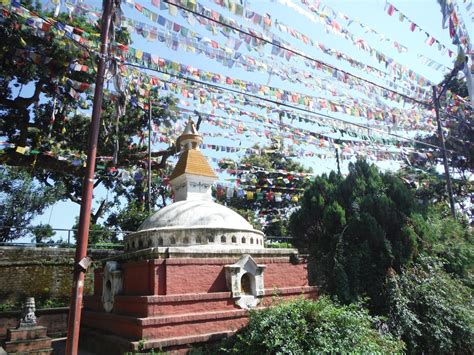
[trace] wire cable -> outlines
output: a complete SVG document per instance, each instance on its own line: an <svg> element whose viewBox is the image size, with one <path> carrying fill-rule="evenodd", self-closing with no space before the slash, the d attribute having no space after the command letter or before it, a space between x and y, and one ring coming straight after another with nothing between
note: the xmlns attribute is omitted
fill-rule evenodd
<svg viewBox="0 0 474 355"><path fill-rule="evenodd" d="M243 30L239 28L212 18L196 11L190 9L184 6L171 2L167 0L163 0L163 2L176 7L200 17L204 18L241 33L272 45L286 51L290 52L303 58L314 62L324 66L343 73L347 75L363 81L368 83L374 86L384 90L389 91L406 99L427 107L433 106L427 102L422 101L399 92L385 87L381 85L353 74L344 70L339 69L331 65L316 59L305 54L289 48L285 47L278 43L275 43L264 38Z"/></svg>
<svg viewBox="0 0 474 355"><path fill-rule="evenodd" d="M179 74L175 74L164 71L158 69L150 68L130 62L124 61L122 64L144 70L148 70L168 75L190 82L214 88L220 90L227 91L246 96L271 103L278 106L282 106L314 115L338 121L376 132L395 137L399 139L409 141L437 149L441 149L439 146L431 144L415 139L402 136L394 133L388 132L353 122L348 121L326 114L314 112L308 109L299 107L275 100L259 96L254 94L242 92L231 88L228 88L187 77ZM454 151L448 150L452 153Z"/></svg>

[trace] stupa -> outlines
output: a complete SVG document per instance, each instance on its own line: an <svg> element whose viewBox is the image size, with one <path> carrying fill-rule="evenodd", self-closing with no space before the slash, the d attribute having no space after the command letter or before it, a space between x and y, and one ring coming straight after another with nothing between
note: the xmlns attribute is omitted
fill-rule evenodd
<svg viewBox="0 0 474 355"><path fill-rule="evenodd" d="M199 148L203 140L190 119L183 133L178 139L181 154L174 170L170 177L170 182L175 195L175 202L163 208L143 222L138 231L125 237L125 252L112 260L105 260L102 268L95 269L94 295L85 297L81 335L81 343L97 353L118 354L129 351L156 349L184 352L193 344L207 342L232 334L246 324L249 308L265 307L277 296L283 299L297 297L316 298L317 288L308 285L306 262L295 249L268 249L264 247L264 234L254 229L243 217L226 207L212 201L211 186L218 178Z"/></svg>

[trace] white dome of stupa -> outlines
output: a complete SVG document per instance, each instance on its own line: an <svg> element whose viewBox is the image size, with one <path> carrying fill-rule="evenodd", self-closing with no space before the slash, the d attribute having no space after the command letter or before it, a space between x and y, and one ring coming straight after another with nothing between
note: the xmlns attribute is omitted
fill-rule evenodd
<svg viewBox="0 0 474 355"><path fill-rule="evenodd" d="M195 128L194 123L190 119L183 133L178 139L178 143L183 151L170 178L170 182L175 194L175 202L161 209L143 222L138 231L125 237L126 252L154 247L178 247L202 248L217 247L221 249L264 249L264 234L254 229L250 223L237 213L226 207L212 201L211 192L211 186L218 178L199 149L199 145L202 141Z"/></svg>
<svg viewBox="0 0 474 355"><path fill-rule="evenodd" d="M209 200L184 200L172 204L163 208L143 222L139 229L141 231L159 228L168 228L172 227L187 228L217 228L244 229L253 230L252 225L245 220L242 216L230 209L224 206Z"/></svg>

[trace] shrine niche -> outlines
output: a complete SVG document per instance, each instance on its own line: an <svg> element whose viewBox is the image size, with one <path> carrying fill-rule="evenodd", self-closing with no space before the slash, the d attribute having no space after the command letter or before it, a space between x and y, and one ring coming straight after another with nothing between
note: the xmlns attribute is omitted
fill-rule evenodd
<svg viewBox="0 0 474 355"><path fill-rule="evenodd" d="M265 294L264 285L264 273L265 265L258 265L250 255L245 255L234 264L225 266L227 286L232 293L232 296L236 304L241 308L246 309L256 307Z"/></svg>
<svg viewBox="0 0 474 355"><path fill-rule="evenodd" d="M122 290L122 273L119 269L119 264L115 261L108 261L105 266L103 276L102 299L103 307L106 312L111 312L113 308L114 304L115 295L120 293Z"/></svg>

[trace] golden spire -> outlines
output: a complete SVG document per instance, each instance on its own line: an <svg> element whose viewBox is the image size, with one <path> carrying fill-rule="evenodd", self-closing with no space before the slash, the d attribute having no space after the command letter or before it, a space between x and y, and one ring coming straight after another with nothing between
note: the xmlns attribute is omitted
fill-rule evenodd
<svg viewBox="0 0 474 355"><path fill-rule="evenodd" d="M202 142L202 138L198 133L192 119L190 118L181 136L177 140L178 143L183 151L173 172L170 177L170 181L184 174L188 174L217 178L217 176L202 153L199 149L199 146Z"/></svg>

